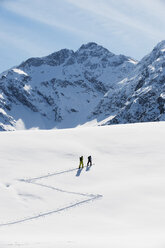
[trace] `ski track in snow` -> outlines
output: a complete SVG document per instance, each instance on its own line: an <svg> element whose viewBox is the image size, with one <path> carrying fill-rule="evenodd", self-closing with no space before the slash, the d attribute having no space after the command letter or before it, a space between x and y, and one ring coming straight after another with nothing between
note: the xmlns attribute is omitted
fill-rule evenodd
<svg viewBox="0 0 165 248"><path fill-rule="evenodd" d="M51 211L43 212L33 216L20 219L0 224L0 227L5 226L13 225L15 224L22 223L27 221L34 220L38 218L47 216L51 214L58 213L81 205L98 199L104 196L98 194L96 195L92 194L88 194L75 192L69 191L51 186L39 183L36 182L36 181L41 179L59 175L61 174L68 173L73 171L78 170L78 168L74 168L74 169L67 170L56 173L49 174L38 177L25 179L21 179L17 180L19 181L36 185L47 188L63 193L72 194L82 196L87 198L89 198L84 200L78 201L75 203L71 203L67 205L62 208L58 208Z"/></svg>
<svg viewBox="0 0 165 248"><path fill-rule="evenodd" d="M49 177L58 175L71 172L76 170L79 168L73 168L75 169L71 169L60 172L50 174L49 172L49 174L38 177L26 179L20 179L20 181L30 182L34 180L37 180Z"/></svg>

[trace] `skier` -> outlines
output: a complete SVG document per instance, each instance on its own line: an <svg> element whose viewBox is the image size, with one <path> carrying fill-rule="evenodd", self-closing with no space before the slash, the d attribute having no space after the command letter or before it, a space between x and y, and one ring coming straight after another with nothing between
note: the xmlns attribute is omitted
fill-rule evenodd
<svg viewBox="0 0 165 248"><path fill-rule="evenodd" d="M80 161L79 170L81 167L82 165L82 169L84 167L83 160L83 156L80 157Z"/></svg>
<svg viewBox="0 0 165 248"><path fill-rule="evenodd" d="M88 159L87 166L90 166L88 165L92 166L92 157L90 156L88 156Z"/></svg>

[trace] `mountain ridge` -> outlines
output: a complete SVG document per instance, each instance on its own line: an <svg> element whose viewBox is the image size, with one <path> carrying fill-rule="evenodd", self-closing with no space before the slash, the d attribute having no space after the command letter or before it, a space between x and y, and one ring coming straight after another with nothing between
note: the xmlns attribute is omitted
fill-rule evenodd
<svg viewBox="0 0 165 248"><path fill-rule="evenodd" d="M130 58L123 55L116 55L95 43L91 42L83 45L75 52L71 50L64 49L41 58L30 58L19 65L1 74L0 83L1 97L0 99L1 109L6 112L1 113L1 129L16 129L18 119L23 121L25 128L62 128L75 127L83 124L88 121L88 117L94 108L110 87L111 88L118 81L124 78L134 67L136 62ZM29 122L30 114L33 121ZM7 116L9 116L9 122L7 122Z"/></svg>
<svg viewBox="0 0 165 248"><path fill-rule="evenodd" d="M129 123L141 122L156 121L165 121L164 91L165 93L165 41L162 41L156 45L153 50L140 61L135 68L134 75L124 81L123 85L120 90L121 92L121 99L123 95L125 98L124 104L115 117L106 124Z"/></svg>
<svg viewBox="0 0 165 248"><path fill-rule="evenodd" d="M30 58L19 65L8 70L0 74L0 124L1 130L15 130L23 128L27 129L34 128L44 129L59 128L69 128L84 125L88 123L92 125L106 125L122 123L128 123L165 120L165 110L164 106L165 102L165 88L164 84L165 80L165 41L161 41L154 48L151 53L145 56L142 60L138 62L130 57L122 55L116 55L104 47L92 42L83 45L76 51L65 49L61 50L40 58Z"/></svg>

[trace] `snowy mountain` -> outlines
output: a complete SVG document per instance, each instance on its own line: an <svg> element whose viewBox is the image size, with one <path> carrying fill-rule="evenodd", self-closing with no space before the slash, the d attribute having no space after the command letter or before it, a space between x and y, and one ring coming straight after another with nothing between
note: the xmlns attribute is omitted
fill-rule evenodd
<svg viewBox="0 0 165 248"><path fill-rule="evenodd" d="M99 117L101 119L108 118L103 124L129 123L141 122L156 121L160 121L165 120L165 41L162 41L155 47L151 53L143 58L136 66L130 75L129 75L123 80L117 83L118 87L114 89L110 89L101 100L97 107L95 109L93 116Z"/></svg>
<svg viewBox="0 0 165 248"><path fill-rule="evenodd" d="M115 55L103 47L94 43L90 43L83 45L75 52L71 50L64 49L42 58L31 58L17 66L5 72L0 75L0 126L1 130L12 130L36 128L43 129L75 127L79 125L102 125L122 123L129 123L165 120L165 41L162 41L155 47L151 53L146 56L139 62L123 55Z"/></svg>
<svg viewBox="0 0 165 248"><path fill-rule="evenodd" d="M0 126L1 130L10 130L36 128L44 129L57 128L63 128L74 127L85 123L91 119L90 115L108 90L116 88L117 82L122 80L134 69L137 62L130 58L123 55L116 55L110 52L106 49L94 43L89 43L81 46L76 52L70 50L64 49L42 58L31 58L17 66L5 72L0 75Z"/></svg>

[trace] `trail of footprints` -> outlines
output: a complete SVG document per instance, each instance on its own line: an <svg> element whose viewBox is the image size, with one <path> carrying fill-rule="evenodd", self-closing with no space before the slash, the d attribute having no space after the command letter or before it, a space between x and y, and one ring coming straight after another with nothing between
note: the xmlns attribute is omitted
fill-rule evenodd
<svg viewBox="0 0 165 248"><path fill-rule="evenodd" d="M4 223L0 223L0 227L5 226L12 225L16 224L21 223L39 218L50 215L51 214L58 213L72 208L98 199L102 197L102 195L96 194L98 195L81 193L76 192L68 191L64 189L54 187L50 185L50 186L43 184L42 184L38 182L41 178L42 179L55 176L66 173L70 173L78 169L76 168L77 169L72 169L63 171L56 173L49 174L42 176L33 178L23 179L19 179L19 181L32 184L35 185L37 185L41 187L48 188L51 190L57 191L61 193L73 194L76 195L81 196L85 198L84 200L78 201L75 203L71 203L61 208L58 208L51 211L46 212L46 211L41 213L41 212L33 216L28 217L24 217L24 218L8 222Z"/></svg>

